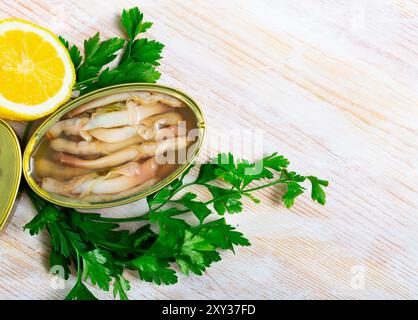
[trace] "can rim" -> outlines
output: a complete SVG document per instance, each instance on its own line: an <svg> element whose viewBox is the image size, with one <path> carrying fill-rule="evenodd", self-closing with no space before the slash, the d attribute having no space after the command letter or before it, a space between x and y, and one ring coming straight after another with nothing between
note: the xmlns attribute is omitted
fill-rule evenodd
<svg viewBox="0 0 418 320"><path fill-rule="evenodd" d="M26 180L33 191L39 196L52 203L65 207L69 207L79 209L98 209L114 207L130 203L142 199L151 194L154 193L168 185L176 179L190 167L199 154L206 135L206 122L202 110L196 102L186 94L180 90L165 85L145 83L130 83L111 86L93 91L66 103L44 121L35 131L29 141L25 149L23 157L23 173ZM83 104L100 97L100 93L107 93L111 94L121 92L123 92L123 88L129 91L141 90L146 91L151 91L169 94L183 101L193 112L198 122L199 138L194 149L193 153L185 164L183 164L167 177L145 191L137 195L117 200L99 203L67 203L66 201L55 198L45 191L37 184L29 173L30 157L33 149L40 139L44 136L46 128L49 127L50 123L58 119L71 110Z"/></svg>
<svg viewBox="0 0 418 320"><path fill-rule="evenodd" d="M21 150L20 146L19 141L14 131L9 124L5 121L0 119L0 126L4 126L9 133L12 138L14 142L13 145L13 149L16 154L17 164L17 177L15 177L13 185L11 187L13 191L12 191L11 195L8 200L6 206L4 213L0 218L0 231L4 227L8 220L11 214L13 206L15 202L18 192L21 179L22 171L22 163Z"/></svg>

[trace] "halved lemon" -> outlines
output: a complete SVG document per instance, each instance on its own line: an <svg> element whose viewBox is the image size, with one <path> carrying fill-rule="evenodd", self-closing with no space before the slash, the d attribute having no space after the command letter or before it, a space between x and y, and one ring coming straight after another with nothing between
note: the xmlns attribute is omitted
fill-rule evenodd
<svg viewBox="0 0 418 320"><path fill-rule="evenodd" d="M44 116L52 112L69 99L75 80L75 71L68 52L55 35L46 29L23 20L15 19L0 20L0 117L12 120L33 120Z"/></svg>

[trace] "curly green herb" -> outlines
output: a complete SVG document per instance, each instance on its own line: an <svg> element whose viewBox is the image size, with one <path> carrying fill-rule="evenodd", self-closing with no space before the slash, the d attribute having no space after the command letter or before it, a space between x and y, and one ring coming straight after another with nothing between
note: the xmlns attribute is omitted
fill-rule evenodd
<svg viewBox="0 0 418 320"><path fill-rule="evenodd" d="M143 21L143 14L135 7L128 10L123 10L121 17L121 24L127 36L127 40L117 37L112 38L104 41L100 41L100 35L98 32L92 37L84 41L84 59L78 47L71 44L61 36L59 38L68 51L76 71L77 81L73 89L83 94L98 89L118 84L134 82L145 82L154 83L160 78L161 74L154 67L159 66L159 62L164 45L156 41L144 38L136 39L139 35L147 31L152 25L152 23ZM122 49L124 50L119 61L112 69L107 65L115 60Z"/></svg>
<svg viewBox="0 0 418 320"><path fill-rule="evenodd" d="M249 240L232 226L227 224L224 218L207 219L215 214L222 216L226 213L237 213L243 210L243 198L247 198L256 203L261 202L253 195L254 191L279 185L287 187L287 191L280 198L287 207L292 206L296 198L306 190L301 184L307 180L311 183L312 199L322 204L326 203L323 187L329 183L312 176L302 176L288 170L289 160L274 153L253 164L243 160L235 161L231 154L219 154L217 158L200 166L198 177L191 182L184 183L187 172L156 193L147 197L148 211L142 215L126 218L109 218L93 213L82 213L72 209L58 207L43 200L28 188L27 192L38 214L24 227L33 235L45 229L50 233L52 249L50 261L51 266L61 266L68 280L70 267L74 264L77 275L77 283L66 299L96 299L83 283L88 280L103 290L108 292L113 282L113 294L121 299L127 299L127 292L130 287L128 280L122 275L125 269L137 271L140 279L145 281L169 285L177 282L175 264L185 276L191 273L202 275L211 264L221 260L220 250L233 250L237 246L250 246ZM212 197L205 201L200 200L197 194L187 190L196 185L208 188ZM147 223L132 233L120 229L120 223L138 221ZM196 223L190 223L185 220L185 214L192 214L196 219ZM249 186L255 181L263 181L262 185ZM158 226L159 232L155 232L150 226Z"/></svg>

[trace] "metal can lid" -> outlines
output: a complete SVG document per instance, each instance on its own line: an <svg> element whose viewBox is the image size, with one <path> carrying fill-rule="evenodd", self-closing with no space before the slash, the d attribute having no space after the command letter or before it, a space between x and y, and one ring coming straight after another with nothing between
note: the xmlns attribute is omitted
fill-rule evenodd
<svg viewBox="0 0 418 320"><path fill-rule="evenodd" d="M0 119L0 230L4 227L11 212L18 192L22 169L22 162L20 146L18 139L12 128L4 121Z"/></svg>

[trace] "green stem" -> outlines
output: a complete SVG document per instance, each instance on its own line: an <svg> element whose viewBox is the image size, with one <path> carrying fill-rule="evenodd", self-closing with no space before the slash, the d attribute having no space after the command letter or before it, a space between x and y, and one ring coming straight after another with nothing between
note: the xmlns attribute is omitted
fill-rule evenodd
<svg viewBox="0 0 418 320"><path fill-rule="evenodd" d="M287 182L290 180L284 179L280 179L267 184L261 186L248 189L242 191L242 193L247 193L259 190L265 188L267 188L278 184L282 184Z"/></svg>
<svg viewBox="0 0 418 320"><path fill-rule="evenodd" d="M170 198L166 200L161 204L157 206L158 207L152 209L150 206L150 211L154 211L153 212L159 209L168 203L170 200L172 198L180 191L189 186L197 184L198 183L192 182L191 183L185 184L180 187L176 190L174 192Z"/></svg>
<svg viewBox="0 0 418 320"><path fill-rule="evenodd" d="M99 245L109 250L116 250L114 249L123 250L128 250L136 252L140 252L142 253L147 251L142 249L137 248L133 248L128 246L122 245L102 240L100 242L99 240Z"/></svg>
<svg viewBox="0 0 418 320"><path fill-rule="evenodd" d="M80 282L82 281L81 267L80 256L78 252L79 251L76 251L77 259L77 281Z"/></svg>
<svg viewBox="0 0 418 320"><path fill-rule="evenodd" d="M119 65L123 63L125 60L131 56L132 46L132 41L128 41L128 43L123 54L119 63Z"/></svg>
<svg viewBox="0 0 418 320"><path fill-rule="evenodd" d="M111 218L99 217L93 219L99 221L103 221L119 223L127 222L144 221L149 220L149 212L141 216L137 216L126 218ZM243 194L255 191L273 186L279 184L287 183L288 179L280 179L275 181L274 181L264 185L256 187L243 190L238 190L233 194ZM231 194L227 194L222 196L208 201L203 204L206 206L215 202L231 196ZM187 213L191 211L190 209L184 209L186 210L179 211L176 215ZM188 186L195 184L196 183L190 183L182 186L182 188ZM157 210L157 209L162 207L162 204L155 209L153 211ZM171 199L168 199L163 205L167 203ZM179 188L176 193L181 189Z"/></svg>
<svg viewBox="0 0 418 320"><path fill-rule="evenodd" d="M244 194L249 193L255 191L273 186L278 184L282 184L286 182L286 180L282 180L280 179L267 184L261 186L248 189L241 190L237 190L237 191L231 194L227 194L219 197L218 198L214 198L211 200L204 203L206 205L208 205L220 200L224 198L230 197L233 194Z"/></svg>

